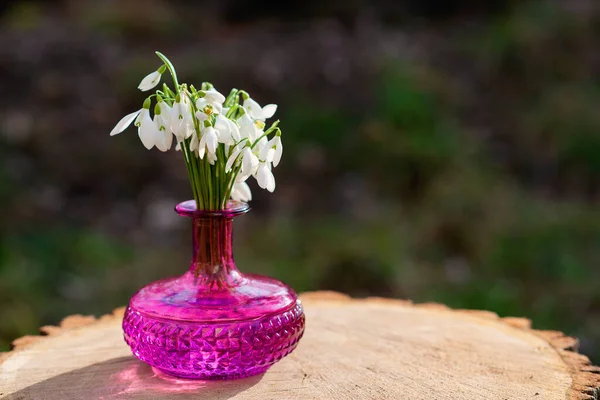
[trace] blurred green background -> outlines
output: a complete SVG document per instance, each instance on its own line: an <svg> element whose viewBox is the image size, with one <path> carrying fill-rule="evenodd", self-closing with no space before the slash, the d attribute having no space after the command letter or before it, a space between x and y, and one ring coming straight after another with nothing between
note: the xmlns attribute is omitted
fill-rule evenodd
<svg viewBox="0 0 600 400"><path fill-rule="evenodd" d="M583 351L600 363L600 80L600 4L595 0L468 1L446 0L303 2L260 1L72 0L12 2L0 6L0 207L0 350L8 350L12 340L73 313L102 314L126 303L136 289L152 280L185 272L190 255L190 222L175 215L173 205L191 197L181 154L144 150L133 128L113 139L107 135L122 115L139 108L144 96L135 88L142 77L159 65L153 50L161 50L173 60L183 82L198 83L208 79L226 94L232 86L248 90L261 104L278 103L285 148L283 162L276 170L277 190L271 195L254 187L253 211L236 221L236 259L241 271L271 274L301 291L331 288L357 296L378 295L446 303L451 307L491 309L503 316L528 316L537 328L560 330L580 338Z"/></svg>

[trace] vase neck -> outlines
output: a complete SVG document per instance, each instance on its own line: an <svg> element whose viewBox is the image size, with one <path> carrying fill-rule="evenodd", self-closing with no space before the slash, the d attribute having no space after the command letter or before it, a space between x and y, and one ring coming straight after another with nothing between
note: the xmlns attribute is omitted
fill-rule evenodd
<svg viewBox="0 0 600 400"><path fill-rule="evenodd" d="M248 211L249 207L244 203L229 202L227 209L220 211L208 211L196 210L195 202L188 201L177 205L176 210L180 215L191 217L193 224L192 234L193 252L190 268L188 273L192 275L196 284L206 290L220 290L238 285L243 279L234 262L232 240L233 217Z"/></svg>
<svg viewBox="0 0 600 400"><path fill-rule="evenodd" d="M236 266L233 258L232 237L232 232L233 222L232 218L208 217L198 217L193 219L193 253L190 271L198 281L198 284L206 285L213 289L234 286L239 283L241 276Z"/></svg>

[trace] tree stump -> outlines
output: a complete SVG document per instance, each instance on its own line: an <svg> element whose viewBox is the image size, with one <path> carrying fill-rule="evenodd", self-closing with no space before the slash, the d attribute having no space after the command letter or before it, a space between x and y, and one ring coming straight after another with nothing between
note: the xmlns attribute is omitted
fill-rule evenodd
<svg viewBox="0 0 600 400"><path fill-rule="evenodd" d="M529 320L521 318L501 318L488 311L451 310L439 304L413 304L407 301L373 298L356 300L334 292L315 292L302 295L307 319L305 335L295 352L270 368L265 374L233 381L195 381L172 378L156 372L133 357L122 339L121 326L123 308L101 318L69 316L59 325L40 328L47 336L27 336L16 340L14 351L2 354L0 361L0 400L128 399L226 399L255 400L278 399L386 399L429 400L445 399L492 400L542 399L546 400L595 399L600 385L600 368L591 366L588 358L577 353L577 341L558 332L531 330Z"/></svg>

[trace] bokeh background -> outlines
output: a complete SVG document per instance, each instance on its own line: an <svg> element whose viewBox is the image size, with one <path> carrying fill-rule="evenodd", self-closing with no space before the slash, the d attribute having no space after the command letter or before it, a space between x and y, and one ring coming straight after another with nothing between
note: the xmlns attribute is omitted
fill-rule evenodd
<svg viewBox="0 0 600 400"><path fill-rule="evenodd" d="M245 88L261 103L278 103L285 148L283 162L276 170L277 190L271 195L254 187L253 211L236 221L236 259L241 270L269 274L301 290L333 289L359 296L377 295L445 303L452 307L489 309L503 315L531 317L536 328L561 330L581 338L582 350L600 363L600 3L596 0L465 1L443 0L258 1L68 0L5 2L0 9L0 349L7 350L12 340L73 313L104 314L125 303L137 288L151 281L186 271L191 251L189 222L173 213L174 204L191 196L181 154L144 150L133 128L112 139L107 134L124 114L139 108L144 97L136 88L141 78L159 65L153 50L161 50L173 60L183 82L198 83L208 79L225 94L232 87Z"/></svg>

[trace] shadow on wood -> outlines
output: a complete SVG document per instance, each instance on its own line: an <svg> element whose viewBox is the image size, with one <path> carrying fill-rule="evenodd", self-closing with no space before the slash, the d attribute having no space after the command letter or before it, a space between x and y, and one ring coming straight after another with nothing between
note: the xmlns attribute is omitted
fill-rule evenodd
<svg viewBox="0 0 600 400"><path fill-rule="evenodd" d="M62 374L27 387L8 396L0 397L1 400L20 400L29 399L62 400L68 399L105 400L144 397L151 395L156 398L165 399L223 400L231 398L236 394L257 384L262 379L263 374L247 378L230 381L200 381L180 379L169 376L155 370L133 357L133 356L116 358Z"/></svg>

